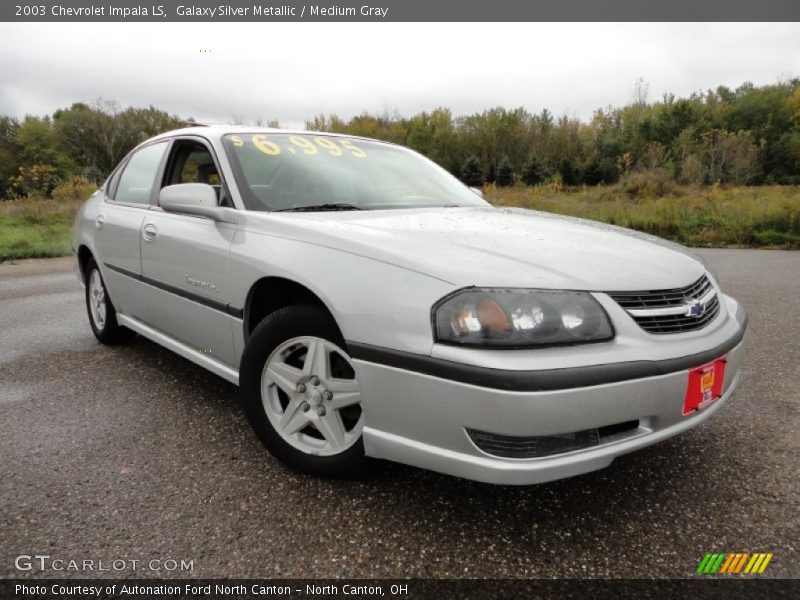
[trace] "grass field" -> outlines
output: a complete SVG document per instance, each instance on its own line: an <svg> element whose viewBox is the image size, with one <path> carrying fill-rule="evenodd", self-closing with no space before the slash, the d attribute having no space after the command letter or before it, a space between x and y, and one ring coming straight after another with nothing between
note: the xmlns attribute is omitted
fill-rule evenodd
<svg viewBox="0 0 800 600"><path fill-rule="evenodd" d="M35 198L12 200L0 200L0 261L23 258L60 256L71 253L70 235L76 212L83 200L63 201Z"/></svg>
<svg viewBox="0 0 800 600"><path fill-rule="evenodd" d="M773 247L800 250L800 187L786 186L740 187L672 187L665 195L641 197L630 193L631 189L621 186L591 187L559 191L547 186L502 188L486 187L485 194L487 199L497 206L515 206L591 219L645 232L691 246L718 247Z"/></svg>
<svg viewBox="0 0 800 600"><path fill-rule="evenodd" d="M777 186L765 187L693 187L671 188L659 196L648 195L646 191L623 186L593 187L560 190L544 185L535 187L485 188L486 198L497 206L515 206L581 217L619 225L670 239L690 246L735 247L768 247L800 249L800 187ZM70 252L70 233L75 213L83 200L58 201L47 199L30 198L0 201L0 262L14 259L65 255Z"/></svg>

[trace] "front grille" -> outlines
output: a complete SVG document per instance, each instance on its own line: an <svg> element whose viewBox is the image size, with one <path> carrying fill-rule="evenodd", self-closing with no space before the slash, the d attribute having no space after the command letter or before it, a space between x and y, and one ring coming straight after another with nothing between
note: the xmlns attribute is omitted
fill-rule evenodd
<svg viewBox="0 0 800 600"><path fill-rule="evenodd" d="M497 457L522 459L549 456L587 448L630 436L639 429L639 420L634 420L597 428L551 436L512 436L496 434L471 429L467 429L468 435L475 445L486 453Z"/></svg>
<svg viewBox="0 0 800 600"><path fill-rule="evenodd" d="M704 327L718 315L720 308L719 298L710 280L705 275L687 287L665 290L626 292L610 292L609 296L615 300L647 332L657 334L681 333L698 330Z"/></svg>
<svg viewBox="0 0 800 600"><path fill-rule="evenodd" d="M678 315L643 317L634 317L634 320L646 331L657 334L663 334L687 332L698 330L703 328L716 317L719 312L719 301L717 296L714 296L706 305L705 313L700 317L682 315Z"/></svg>

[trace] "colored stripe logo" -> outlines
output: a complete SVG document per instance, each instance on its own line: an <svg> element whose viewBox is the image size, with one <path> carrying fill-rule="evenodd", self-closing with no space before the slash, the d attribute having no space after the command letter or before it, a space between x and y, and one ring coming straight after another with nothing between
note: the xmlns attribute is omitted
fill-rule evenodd
<svg viewBox="0 0 800 600"><path fill-rule="evenodd" d="M738 553L706 553L695 573L704 574L759 574L763 573L774 555L773 553L751 553L742 552Z"/></svg>

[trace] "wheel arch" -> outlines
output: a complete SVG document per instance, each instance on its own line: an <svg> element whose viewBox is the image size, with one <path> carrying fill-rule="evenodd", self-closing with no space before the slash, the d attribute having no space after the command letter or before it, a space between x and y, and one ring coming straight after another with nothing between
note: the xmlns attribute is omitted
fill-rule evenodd
<svg viewBox="0 0 800 600"><path fill-rule="evenodd" d="M85 280L86 276L86 268L90 259L93 259L94 257L92 252L87 245L81 244L78 248L77 252L78 260L78 264L80 269L80 273L83 280Z"/></svg>
<svg viewBox="0 0 800 600"><path fill-rule="evenodd" d="M277 276L267 276L255 281L248 291L243 310L243 330L245 342L258 324L265 318L277 310L291 305L306 304L321 307L326 313L342 335L342 330L333 312L324 300L315 292L304 285L288 278Z"/></svg>

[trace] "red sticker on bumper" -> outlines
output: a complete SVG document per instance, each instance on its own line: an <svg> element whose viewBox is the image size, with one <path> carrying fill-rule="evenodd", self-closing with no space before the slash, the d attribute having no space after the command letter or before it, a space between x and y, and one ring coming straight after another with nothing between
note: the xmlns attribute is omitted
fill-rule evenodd
<svg viewBox="0 0 800 600"><path fill-rule="evenodd" d="M719 359L691 370L689 373L687 389L683 404L682 414L686 416L711 404L721 396L727 358L727 354Z"/></svg>

